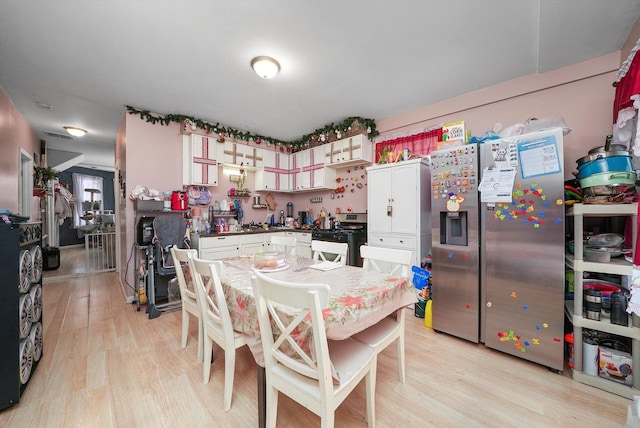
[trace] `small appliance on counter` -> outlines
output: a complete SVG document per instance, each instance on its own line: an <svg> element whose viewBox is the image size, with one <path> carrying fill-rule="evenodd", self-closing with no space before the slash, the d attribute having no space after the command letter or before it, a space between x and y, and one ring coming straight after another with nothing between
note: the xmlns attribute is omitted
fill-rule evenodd
<svg viewBox="0 0 640 428"><path fill-rule="evenodd" d="M305 211L298 211L298 226L301 227L307 223L307 212Z"/></svg>

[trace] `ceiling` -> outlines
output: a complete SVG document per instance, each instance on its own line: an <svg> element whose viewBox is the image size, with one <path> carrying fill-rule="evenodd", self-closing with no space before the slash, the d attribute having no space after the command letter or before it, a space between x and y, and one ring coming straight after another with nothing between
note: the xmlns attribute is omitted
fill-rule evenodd
<svg viewBox="0 0 640 428"><path fill-rule="evenodd" d="M378 0L324 1L274 0L264 1L174 0L145 1L135 0L90 1L86 0L1 0L0 5L0 86L51 150L85 155L66 164L113 170L115 137L127 105L161 114L183 114L236 129L289 141L351 116L380 120L523 75L548 71L620 50L640 13L640 0L444 0L387 2ZM252 57L269 54L281 63L281 72L271 80L260 79L249 67ZM90 132L83 138L62 139L65 125L81 126ZM39 107L37 103L52 105L51 109Z"/></svg>

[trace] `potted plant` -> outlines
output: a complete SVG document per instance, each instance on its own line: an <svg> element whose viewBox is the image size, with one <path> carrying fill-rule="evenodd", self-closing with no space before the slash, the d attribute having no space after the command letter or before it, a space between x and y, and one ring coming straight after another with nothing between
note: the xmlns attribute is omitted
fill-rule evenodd
<svg viewBox="0 0 640 428"><path fill-rule="evenodd" d="M54 179L59 177L60 172L50 167L35 166L34 169L33 179L34 181L34 196L42 196L46 194L47 184L49 180Z"/></svg>

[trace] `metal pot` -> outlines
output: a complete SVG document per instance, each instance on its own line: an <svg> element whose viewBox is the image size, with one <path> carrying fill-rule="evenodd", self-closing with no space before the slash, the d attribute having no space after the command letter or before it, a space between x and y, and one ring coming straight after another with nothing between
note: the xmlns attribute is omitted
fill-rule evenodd
<svg viewBox="0 0 640 428"><path fill-rule="evenodd" d="M596 174L580 179L580 187L583 189L594 186L622 185L621 184L635 185L636 177L633 171L628 172L626 171L621 171L617 172L607 172Z"/></svg>
<svg viewBox="0 0 640 428"><path fill-rule="evenodd" d="M594 148L589 151L587 156L581 158L576 161L579 168L584 164L593 161L613 156L630 156L629 151L625 149L625 146L621 145L611 145L610 147L604 146Z"/></svg>
<svg viewBox="0 0 640 428"><path fill-rule="evenodd" d="M578 166L578 180L592 175L601 173L622 171L629 172L633 171L631 157L626 151L624 155L620 154L610 155L604 156L598 159L583 163Z"/></svg>
<svg viewBox="0 0 640 428"><path fill-rule="evenodd" d="M609 152L616 151L626 151L626 149L624 145L616 144L605 144L604 146L600 146L590 149L588 153L591 155L596 155L596 154Z"/></svg>

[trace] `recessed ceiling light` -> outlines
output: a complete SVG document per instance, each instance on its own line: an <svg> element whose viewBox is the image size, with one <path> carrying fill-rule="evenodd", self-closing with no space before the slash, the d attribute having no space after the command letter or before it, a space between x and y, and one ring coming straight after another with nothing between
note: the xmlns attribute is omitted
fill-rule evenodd
<svg viewBox="0 0 640 428"><path fill-rule="evenodd" d="M255 72L261 77L265 79L269 79L275 76L279 72L280 68L280 64L275 59L265 56L260 56L255 58L251 61L251 65Z"/></svg>
<svg viewBox="0 0 640 428"><path fill-rule="evenodd" d="M67 132L68 133L73 136L80 137L84 136L87 132L86 130L81 128L69 126L64 126L64 128Z"/></svg>

